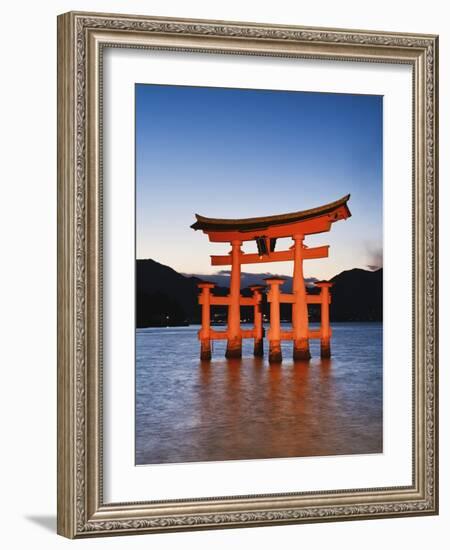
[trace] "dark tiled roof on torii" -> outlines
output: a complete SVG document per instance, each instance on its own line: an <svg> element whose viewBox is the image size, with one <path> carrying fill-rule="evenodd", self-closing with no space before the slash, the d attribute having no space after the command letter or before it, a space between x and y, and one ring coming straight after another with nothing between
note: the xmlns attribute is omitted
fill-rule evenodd
<svg viewBox="0 0 450 550"><path fill-rule="evenodd" d="M314 218L328 214L343 206L347 209L346 215L349 217L351 214L347 206L347 202L351 196L349 194L336 201L314 208L306 210L276 215L252 218L234 219L224 219L210 218L195 214L197 221L191 226L194 230L215 231L228 231L232 230L239 231L250 231L256 229L261 229L276 225L278 226Z"/></svg>

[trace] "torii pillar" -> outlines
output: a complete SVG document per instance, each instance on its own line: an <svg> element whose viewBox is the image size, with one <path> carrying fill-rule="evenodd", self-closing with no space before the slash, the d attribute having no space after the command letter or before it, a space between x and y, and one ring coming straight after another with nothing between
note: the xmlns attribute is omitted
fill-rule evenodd
<svg viewBox="0 0 450 550"><path fill-rule="evenodd" d="M315 282L315 286L321 288L321 327L320 331L321 353L321 358L331 358L331 345L330 347L331 330L329 316L330 293L329 290L333 285L333 283L325 281Z"/></svg>
<svg viewBox="0 0 450 550"><path fill-rule="evenodd" d="M293 360L308 360L311 358L309 346L309 336L308 313L307 298L303 271L304 249L303 241L305 235L297 234L293 236L294 244L293 297L294 295L294 301L292 305L293 355Z"/></svg>
<svg viewBox="0 0 450 550"><path fill-rule="evenodd" d="M253 294L254 306L254 357L263 357L263 325L262 302L262 291L265 287L261 285L253 285L249 287Z"/></svg>
<svg viewBox="0 0 450 550"><path fill-rule="evenodd" d="M240 292L241 266L241 247L242 241L234 239L231 243L232 248L231 253L231 272L228 314L227 341L226 358L242 358L242 335L240 323L240 301L241 297Z"/></svg>
<svg viewBox="0 0 450 550"><path fill-rule="evenodd" d="M268 300L270 304L270 327L268 332L269 346L269 363L279 363L282 361L281 340L280 309L280 287L285 281L285 279L277 277L265 278L265 280L269 286Z"/></svg>
<svg viewBox="0 0 450 550"><path fill-rule="evenodd" d="M211 295L211 291L216 285L210 282L202 282L197 284L198 287L201 291L199 302L202 307L202 324L201 329L199 332L199 337L201 345L200 359L205 361L211 359L211 338L210 317Z"/></svg>

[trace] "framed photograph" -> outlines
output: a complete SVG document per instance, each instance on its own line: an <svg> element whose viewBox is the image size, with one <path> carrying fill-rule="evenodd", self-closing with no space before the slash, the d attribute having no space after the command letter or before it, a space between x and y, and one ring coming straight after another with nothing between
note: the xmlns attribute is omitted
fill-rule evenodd
<svg viewBox="0 0 450 550"><path fill-rule="evenodd" d="M427 35L72 12L58 17L58 533L71 538L138 533L437 514L438 508L437 385L437 97L438 87L437 36Z"/></svg>

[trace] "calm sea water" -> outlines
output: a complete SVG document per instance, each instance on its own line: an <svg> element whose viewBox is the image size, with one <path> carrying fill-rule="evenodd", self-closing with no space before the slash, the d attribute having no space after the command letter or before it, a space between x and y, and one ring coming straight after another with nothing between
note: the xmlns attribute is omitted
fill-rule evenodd
<svg viewBox="0 0 450 550"><path fill-rule="evenodd" d="M224 359L226 341L214 341L213 360L209 363L199 362L198 326L138 329L136 335L136 464L162 463L372 453L382 452L382 323L338 323L333 325L332 356L331 360L320 360L319 341L311 341L312 361L293 363L292 358L292 343L283 342L283 364L269 366L267 357L255 359L252 355L253 340L244 340L242 361Z"/></svg>

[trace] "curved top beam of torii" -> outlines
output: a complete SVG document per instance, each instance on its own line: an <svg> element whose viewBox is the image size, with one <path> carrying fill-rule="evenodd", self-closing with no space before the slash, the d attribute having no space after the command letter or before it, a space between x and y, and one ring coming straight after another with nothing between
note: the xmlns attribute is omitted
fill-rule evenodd
<svg viewBox="0 0 450 550"><path fill-rule="evenodd" d="M351 213L347 205L351 195L347 195L336 201L311 209L284 214L261 217L238 219L225 219L209 218L196 214L196 222L190 227L196 230L201 230L208 235L210 241L217 242L246 241L255 240L262 237L269 238L278 238L287 237L297 234L306 235L329 231L332 223L350 217Z"/></svg>

